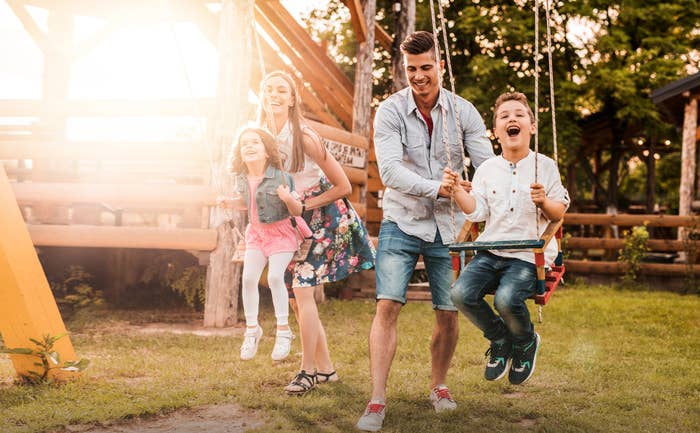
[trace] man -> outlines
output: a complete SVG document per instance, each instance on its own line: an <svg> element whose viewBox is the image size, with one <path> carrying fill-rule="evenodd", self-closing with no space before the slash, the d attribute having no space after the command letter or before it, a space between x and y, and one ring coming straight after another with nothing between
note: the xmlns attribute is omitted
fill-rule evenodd
<svg viewBox="0 0 700 433"><path fill-rule="evenodd" d="M455 207L453 213L450 199L452 182L443 169L450 168L462 174L463 170L463 145L475 167L494 155L483 120L472 104L460 97L456 97L456 107L453 106L453 94L441 87L442 61L437 62L433 34L419 30L408 36L400 46L409 87L394 94L381 104L375 116L374 143L381 177L386 189L383 200L384 219L380 229L376 265L377 306L369 337L372 397L357 425L360 430L375 431L381 430L386 410L386 384L396 348L398 315L406 299L406 290L419 256L423 256L428 276L436 322L431 341L432 369L430 399L436 411L453 410L457 406L444 382L458 340L458 317L450 296L452 277L451 261L447 245L454 241L454 232L460 230L465 216ZM446 120L452 167L448 167L448 158L443 140L443 112Z"/></svg>

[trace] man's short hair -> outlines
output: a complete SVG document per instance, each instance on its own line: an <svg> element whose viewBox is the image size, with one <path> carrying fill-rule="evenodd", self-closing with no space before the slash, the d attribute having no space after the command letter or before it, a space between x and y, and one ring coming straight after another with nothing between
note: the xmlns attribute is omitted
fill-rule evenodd
<svg viewBox="0 0 700 433"><path fill-rule="evenodd" d="M400 45L400 50L402 54L410 54L415 55L422 54L426 52L430 52L434 55L434 41L432 33L425 31L416 31L406 37Z"/></svg>

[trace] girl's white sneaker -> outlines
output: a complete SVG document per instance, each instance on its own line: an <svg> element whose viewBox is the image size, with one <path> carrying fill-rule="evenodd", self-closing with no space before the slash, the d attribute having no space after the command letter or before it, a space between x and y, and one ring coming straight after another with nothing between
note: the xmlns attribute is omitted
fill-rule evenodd
<svg viewBox="0 0 700 433"><path fill-rule="evenodd" d="M247 329L245 333L242 345L240 349L240 358L243 360L249 360L253 358L257 353L258 345L263 333L262 328L258 326L253 329Z"/></svg>
<svg viewBox="0 0 700 433"><path fill-rule="evenodd" d="M294 336L291 330L280 331L278 329L275 342L271 356L272 360L276 361L280 361L284 359L289 355L291 348L291 344Z"/></svg>

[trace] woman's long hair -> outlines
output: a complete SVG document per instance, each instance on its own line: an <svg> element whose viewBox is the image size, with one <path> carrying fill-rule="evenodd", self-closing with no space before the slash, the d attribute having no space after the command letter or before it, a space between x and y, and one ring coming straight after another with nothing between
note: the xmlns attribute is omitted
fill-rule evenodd
<svg viewBox="0 0 700 433"><path fill-rule="evenodd" d="M243 126L238 131L229 155L229 171L234 174L247 173L247 168L241 157L241 137L247 132L252 132L258 135L261 139L268 157L266 165L270 165L281 170L282 166L281 156L275 139L268 131L261 127L257 126Z"/></svg>
<svg viewBox="0 0 700 433"><path fill-rule="evenodd" d="M265 89L267 81L271 78L275 77L279 77L286 81L290 88L292 93L293 104L289 109L288 116L293 136L291 157L290 172L299 172L303 170L305 158L304 154L303 135L302 125L305 123L301 108L301 100L295 80L288 74L282 71L277 70L269 73L262 79L260 86L260 104L258 112L258 123L271 131L275 134L279 134L280 131L276 131L276 127L274 121L270 116L265 108Z"/></svg>

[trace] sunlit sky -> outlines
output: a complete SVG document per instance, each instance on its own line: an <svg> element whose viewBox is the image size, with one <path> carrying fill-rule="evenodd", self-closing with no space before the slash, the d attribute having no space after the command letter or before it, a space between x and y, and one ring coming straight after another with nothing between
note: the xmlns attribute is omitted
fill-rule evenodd
<svg viewBox="0 0 700 433"><path fill-rule="evenodd" d="M139 99L215 97L218 68L218 55L216 50L194 24L165 22L148 25L139 25L117 31L88 53L78 56L71 65L68 99ZM0 99L40 99L42 94L43 55L6 2L0 0L0 70ZM130 119L130 128L123 128L124 120L91 119L69 119L68 132L69 138L86 139L127 139L137 131L140 139L160 139L159 127L173 122L163 118ZM91 17L77 17L75 23L74 46L78 46L96 36L105 25L105 20ZM282 2L297 19L307 14L312 8L325 5L327 0L305 1L286 0ZM42 31L46 32L48 12L44 9L28 6L27 10ZM180 119L183 124L177 133L181 134L183 129L188 135L199 135L193 129L199 129L194 119Z"/></svg>

